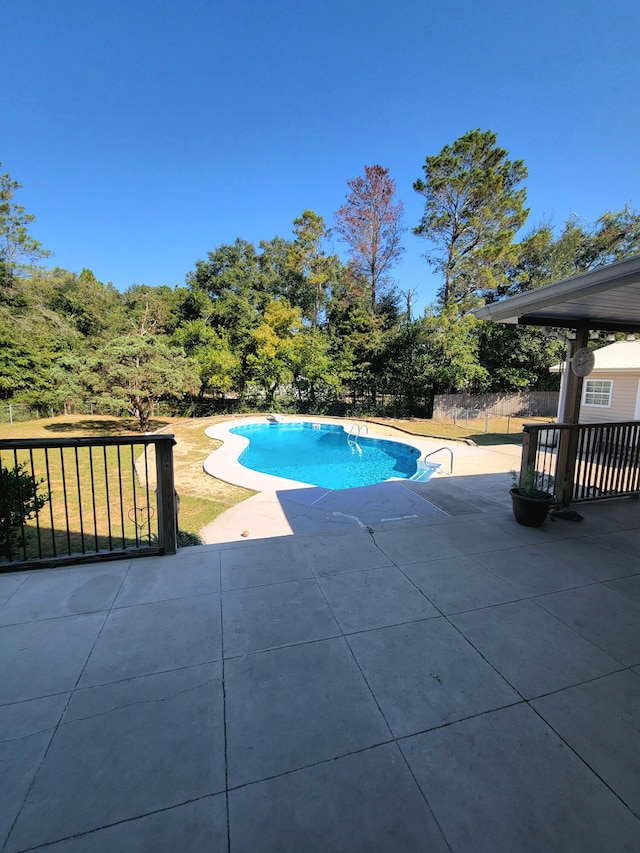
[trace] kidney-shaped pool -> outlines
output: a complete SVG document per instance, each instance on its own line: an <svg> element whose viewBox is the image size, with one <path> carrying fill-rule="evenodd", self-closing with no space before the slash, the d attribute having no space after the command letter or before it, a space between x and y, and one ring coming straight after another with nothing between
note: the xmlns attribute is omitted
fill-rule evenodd
<svg viewBox="0 0 640 853"><path fill-rule="evenodd" d="M392 479L409 479L417 475L420 450L408 444L347 433L342 426L304 422L288 423L249 424L232 428L230 432L247 438L250 443L238 458L239 463L252 470L329 489L344 489L370 485Z"/></svg>

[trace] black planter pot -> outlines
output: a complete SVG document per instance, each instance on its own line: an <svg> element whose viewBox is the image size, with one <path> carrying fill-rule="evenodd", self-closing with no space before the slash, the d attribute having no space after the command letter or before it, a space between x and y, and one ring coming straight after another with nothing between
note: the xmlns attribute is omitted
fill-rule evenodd
<svg viewBox="0 0 640 853"><path fill-rule="evenodd" d="M541 497L528 497L519 493L517 488L512 488L510 492L512 499L514 517L518 523L528 527L540 527L546 519L550 508L554 500L553 494L546 494Z"/></svg>

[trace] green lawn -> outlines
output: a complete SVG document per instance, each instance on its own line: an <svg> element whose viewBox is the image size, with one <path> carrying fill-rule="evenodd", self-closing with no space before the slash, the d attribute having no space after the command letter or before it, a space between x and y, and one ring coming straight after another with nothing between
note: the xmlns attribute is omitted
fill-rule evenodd
<svg viewBox="0 0 640 853"><path fill-rule="evenodd" d="M365 418L370 422L395 428L407 433L415 435L453 440L469 440L480 446L486 446L500 444L522 444L522 429L524 424L531 423L550 422L549 418L505 418L490 418L487 422L484 418L476 419L463 419L454 424L450 420L444 421L421 419Z"/></svg>
<svg viewBox="0 0 640 853"><path fill-rule="evenodd" d="M64 450L64 474L59 450L48 453L48 477L44 452L35 450L33 457L35 474L49 483L41 486L41 491L50 491L50 500L40 513L38 520L43 556L53 554L53 542L58 553L81 551L83 534L86 550L109 548L108 531L111 527L113 547L134 546L136 534L143 539L155 531L156 519L146 517L146 510L139 513L133 508L146 503L146 472L148 476L152 507L154 502L155 464L152 450L145 467L142 446L136 446L132 455L128 448L118 455L116 448L107 448L106 453L95 447L90 455L85 448L76 457L73 449ZM176 489L180 497L179 529L195 534L224 511L252 495L252 491L227 484L206 474L202 467L205 457L220 445L203 435L205 427L217 418L203 420L164 419L152 423L152 429L173 432L177 443L174 449L174 473ZM134 420L109 417L61 416L54 418L0 425L0 439L130 435L138 434ZM35 519L28 523L28 556L37 556L37 533ZM122 482L122 503L112 488L108 495L105 482L119 476ZM138 478L132 477L133 464L137 459ZM18 461L26 459L29 453L19 452ZM5 466L13 464L13 456L4 459ZM67 517L71 536L67 540ZM79 479L81 486L79 499L77 485ZM69 497L65 505L65 488Z"/></svg>

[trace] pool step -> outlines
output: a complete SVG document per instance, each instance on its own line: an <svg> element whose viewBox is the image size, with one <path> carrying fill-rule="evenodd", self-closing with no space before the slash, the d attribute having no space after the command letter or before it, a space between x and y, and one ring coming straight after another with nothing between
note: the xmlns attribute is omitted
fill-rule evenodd
<svg viewBox="0 0 640 853"><path fill-rule="evenodd" d="M413 482L426 481L443 466L437 463L430 463L418 462L418 469L415 474L408 479Z"/></svg>

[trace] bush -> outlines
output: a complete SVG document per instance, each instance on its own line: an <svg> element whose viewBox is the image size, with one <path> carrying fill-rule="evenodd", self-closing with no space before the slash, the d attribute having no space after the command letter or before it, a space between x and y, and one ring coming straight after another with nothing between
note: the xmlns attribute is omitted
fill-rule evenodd
<svg viewBox="0 0 640 853"><path fill-rule="evenodd" d="M39 485L45 480L36 481L32 474L26 471L26 463L22 463L11 469L0 467L0 553L9 559L16 544L20 539L23 524L43 507L49 499L48 494L38 494Z"/></svg>
<svg viewBox="0 0 640 853"><path fill-rule="evenodd" d="M201 537L197 534L182 530L178 530L177 539L177 544L179 548L185 547L201 545L203 544Z"/></svg>

